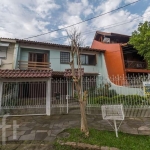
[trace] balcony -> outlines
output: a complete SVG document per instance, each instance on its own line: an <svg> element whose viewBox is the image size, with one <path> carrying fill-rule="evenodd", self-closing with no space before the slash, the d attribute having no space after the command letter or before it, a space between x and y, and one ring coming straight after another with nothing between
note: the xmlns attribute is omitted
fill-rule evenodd
<svg viewBox="0 0 150 150"><path fill-rule="evenodd" d="M51 67L49 62L39 62L25 61L18 61L18 68L22 70L29 70L30 68L30 70L34 69L39 70L50 70L50 66Z"/></svg>
<svg viewBox="0 0 150 150"><path fill-rule="evenodd" d="M147 67L147 66L146 62L138 61L125 61L125 68L136 69L146 69Z"/></svg>

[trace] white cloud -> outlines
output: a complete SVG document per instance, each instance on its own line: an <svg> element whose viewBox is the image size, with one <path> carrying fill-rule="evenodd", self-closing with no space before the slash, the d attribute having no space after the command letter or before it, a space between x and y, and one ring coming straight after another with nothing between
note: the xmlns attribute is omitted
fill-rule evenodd
<svg viewBox="0 0 150 150"><path fill-rule="evenodd" d="M89 5L88 0L81 0L81 1L83 5L84 7L85 5L85 7Z"/></svg>
<svg viewBox="0 0 150 150"><path fill-rule="evenodd" d="M60 6L56 4L55 4L54 0L42 0L44 1L38 0L28 0L24 1L16 0L15 1L9 0L1 0L0 3L0 21L1 19L0 28L0 37L20 38L23 38L36 35L39 34L44 33L49 31L47 27L49 26L51 22L44 18L47 18L51 16L51 12L55 10L60 8ZM52 37L56 37L57 34L51 34L49 35L45 35L44 38L45 39ZM43 40L43 37L39 37L35 39L38 40ZM35 38L31 39L34 40Z"/></svg>
<svg viewBox="0 0 150 150"><path fill-rule="evenodd" d="M32 36L37 35L48 32L55 29L64 27L81 22L86 19L93 15L94 16L113 10L119 7L123 3L130 3L136 0L115 0L115 4L113 0L104 0L98 1L96 6L93 1L87 0L71 0L73 1L66 0L62 0L63 2L61 6L57 4L55 0L27 0L23 1L19 0L11 1L13 0L0 0L0 37L23 38ZM75 26L73 26L82 32L85 39L85 45L91 45L96 30L100 30L108 32L115 32L125 34L131 34L133 30L135 30L140 20L133 20L140 16L138 14L134 14L125 8L114 12L97 18L90 21L79 24ZM31 40L50 41L58 37L66 36L66 32L67 31L63 30L59 32L53 32L49 34L35 38L31 38ZM148 13L148 11L150 15L150 5L143 13L145 18L141 19L140 21L150 20ZM118 23L124 23L129 21L133 21L122 25L106 29L106 25L107 26ZM55 41L61 43L66 43L67 41L64 42L64 39ZM55 20L53 15L57 15ZM69 30L73 30L70 26ZM132 8L134 9L135 4Z"/></svg>
<svg viewBox="0 0 150 150"><path fill-rule="evenodd" d="M97 28L97 30L99 30L109 32L113 32L125 34L131 34L131 33L135 28L137 25L137 20L134 20L134 18L140 17L136 14L131 14L130 12L122 10L119 11L111 14L108 14L103 16L102 15L100 19L96 18L98 19L93 20L92 26ZM121 24L123 25L118 25ZM124 22L124 26L123 24ZM114 27L111 27L112 26Z"/></svg>
<svg viewBox="0 0 150 150"><path fill-rule="evenodd" d="M71 15L80 15L80 14L82 10L82 4L80 3L72 2L68 2L67 5L68 10L66 11Z"/></svg>
<svg viewBox="0 0 150 150"><path fill-rule="evenodd" d="M93 13L92 9L90 8L88 8L83 12L85 16L87 16Z"/></svg>
<svg viewBox="0 0 150 150"><path fill-rule="evenodd" d="M68 14L72 15L76 15L80 16L82 14L86 15L84 16L86 17L92 13L94 12L92 10L93 6L91 5L89 5L88 0L82 0L79 2L73 2L67 1L67 8L66 6Z"/></svg>
<svg viewBox="0 0 150 150"><path fill-rule="evenodd" d="M125 3L131 3L137 1L135 0L125 0Z"/></svg>
<svg viewBox="0 0 150 150"><path fill-rule="evenodd" d="M103 1L101 1L99 5L95 10L95 11L100 13L101 12L105 13L106 12L110 11L117 8L120 4L122 1L123 0L115 0L115 2L112 0L105 0L105 2Z"/></svg>
<svg viewBox="0 0 150 150"><path fill-rule="evenodd" d="M143 21L150 21L150 5L145 11L143 15L144 19L143 17Z"/></svg>

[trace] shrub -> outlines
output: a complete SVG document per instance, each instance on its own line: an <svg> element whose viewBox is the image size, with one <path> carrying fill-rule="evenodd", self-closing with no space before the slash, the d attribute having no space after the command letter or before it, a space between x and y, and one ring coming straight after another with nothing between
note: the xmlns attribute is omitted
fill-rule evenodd
<svg viewBox="0 0 150 150"><path fill-rule="evenodd" d="M90 101L89 102L89 103L92 102L91 104L102 104L100 105L107 104L120 104L133 106L136 105L136 106L138 105L142 106L140 105L149 105L150 103L147 97L136 95L116 95L118 96L111 97L103 96L99 96L94 98Z"/></svg>

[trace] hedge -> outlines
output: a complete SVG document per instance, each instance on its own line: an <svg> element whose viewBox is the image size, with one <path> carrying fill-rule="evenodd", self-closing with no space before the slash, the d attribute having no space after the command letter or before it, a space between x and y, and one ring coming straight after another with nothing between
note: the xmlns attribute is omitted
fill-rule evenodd
<svg viewBox="0 0 150 150"><path fill-rule="evenodd" d="M100 105L107 104L118 104L129 105L133 106L131 105L150 105L150 102L148 98L143 96L135 95L119 95L112 97L100 96L93 98L92 97L88 99L88 103L91 104L102 104Z"/></svg>

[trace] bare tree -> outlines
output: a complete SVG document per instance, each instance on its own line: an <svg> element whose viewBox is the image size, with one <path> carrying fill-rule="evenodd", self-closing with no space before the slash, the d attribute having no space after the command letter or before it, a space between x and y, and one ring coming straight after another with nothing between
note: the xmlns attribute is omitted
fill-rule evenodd
<svg viewBox="0 0 150 150"><path fill-rule="evenodd" d="M67 32L71 46L71 58L72 58L70 63L72 74L73 81L75 86L75 90L77 91L80 108L81 116L81 132L82 132L86 135L84 136L89 136L89 131L87 123L86 112L86 104L88 93L89 92L85 91L83 92L82 80L83 76L83 71L81 67L81 63L80 56L82 50L81 46L83 45L83 38L81 36L81 32L78 32L77 29L74 28L72 31L73 32ZM77 68L75 68L74 59L77 59Z"/></svg>

